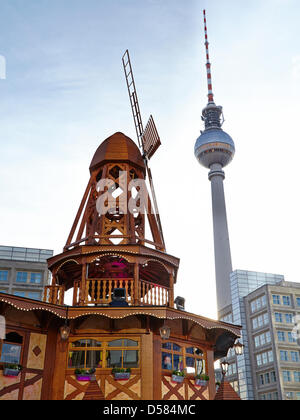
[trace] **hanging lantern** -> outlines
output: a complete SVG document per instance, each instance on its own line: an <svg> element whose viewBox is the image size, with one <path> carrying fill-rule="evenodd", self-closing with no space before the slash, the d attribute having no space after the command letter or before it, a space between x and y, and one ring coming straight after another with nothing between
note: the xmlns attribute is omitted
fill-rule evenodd
<svg viewBox="0 0 300 420"><path fill-rule="evenodd" d="M161 338L164 339L168 339L170 336L171 328L167 326L164 324L159 330Z"/></svg>

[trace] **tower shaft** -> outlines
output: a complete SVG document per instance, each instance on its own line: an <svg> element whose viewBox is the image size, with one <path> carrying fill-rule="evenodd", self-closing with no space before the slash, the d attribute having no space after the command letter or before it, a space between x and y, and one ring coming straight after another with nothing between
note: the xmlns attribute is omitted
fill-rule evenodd
<svg viewBox="0 0 300 420"><path fill-rule="evenodd" d="M215 266L217 303L218 311L231 303L230 282L230 274L232 271L232 264L230 246L227 220L225 199L223 182L225 175L220 164L213 164L209 173L209 179L211 182L212 204L213 219L214 241Z"/></svg>

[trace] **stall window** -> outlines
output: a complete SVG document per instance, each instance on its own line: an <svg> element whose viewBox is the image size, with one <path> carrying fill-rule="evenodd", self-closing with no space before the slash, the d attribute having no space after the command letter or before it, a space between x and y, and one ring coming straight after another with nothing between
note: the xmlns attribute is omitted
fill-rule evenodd
<svg viewBox="0 0 300 420"><path fill-rule="evenodd" d="M162 344L162 367L163 369L172 370L183 370L183 359L182 348L178 345L175 343L168 342Z"/></svg>
<svg viewBox="0 0 300 420"><path fill-rule="evenodd" d="M205 363L203 352L202 350L196 347L190 347L185 349L186 356L185 358L185 362L187 373L200 374L206 372Z"/></svg>
<svg viewBox="0 0 300 420"><path fill-rule="evenodd" d="M110 341L101 338L101 342L97 339L79 339L70 343L69 347L68 368L111 368L115 367L130 368L135 368L139 367L139 342L134 340L122 338Z"/></svg>
<svg viewBox="0 0 300 420"><path fill-rule="evenodd" d="M202 350L196 347L182 347L175 343L169 342L162 344L162 369L169 370L183 370L185 369L187 373L199 374L205 372L206 368L204 355Z"/></svg>
<svg viewBox="0 0 300 420"><path fill-rule="evenodd" d="M137 368L139 365L139 357L138 342L133 340L125 339L121 339L108 342L108 346L109 350L106 351L106 366L108 367L133 368Z"/></svg>
<svg viewBox="0 0 300 420"><path fill-rule="evenodd" d="M11 332L6 335L6 339L4 340L2 345L0 362L4 363L19 364L20 364L23 338L22 336L15 332Z"/></svg>
<svg viewBox="0 0 300 420"><path fill-rule="evenodd" d="M68 368L101 368L103 360L103 351L98 348L101 347L101 342L91 339L85 339L81 340L78 340L70 344L69 354L68 361Z"/></svg>

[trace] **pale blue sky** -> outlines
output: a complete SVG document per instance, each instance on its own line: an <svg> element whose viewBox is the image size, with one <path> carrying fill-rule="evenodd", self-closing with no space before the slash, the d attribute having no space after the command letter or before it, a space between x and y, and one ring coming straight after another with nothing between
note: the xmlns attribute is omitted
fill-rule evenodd
<svg viewBox="0 0 300 420"><path fill-rule="evenodd" d="M89 177L88 166L95 150L103 139L119 130L136 140L121 60L124 51L128 48L131 56L144 124L152 112L161 136L162 146L151 162L168 251L182 259L177 291L186 296L188 309L199 312L198 297L191 291L194 286L203 298L202 315L215 316L214 271L210 188L206 170L198 165L193 155L194 144L201 128L200 114L207 101L202 9L206 7L215 100L223 106L226 120L224 128L234 139L237 152L233 163L227 168L225 185L233 264L234 268L273 272L286 275L286 280L299 281L298 257L299 217L298 179L299 155L300 15L299 0L252 0L248 2L227 0L0 0L1 25L0 54L6 58L7 78L0 81L1 171L0 244L50 248L58 252L62 250ZM180 225L177 220L188 213L187 205L198 220L189 215Z"/></svg>

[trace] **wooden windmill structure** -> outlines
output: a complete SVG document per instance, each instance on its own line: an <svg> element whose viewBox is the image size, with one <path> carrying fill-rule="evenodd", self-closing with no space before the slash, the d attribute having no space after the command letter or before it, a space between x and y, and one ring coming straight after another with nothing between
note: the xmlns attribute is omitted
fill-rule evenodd
<svg viewBox="0 0 300 420"><path fill-rule="evenodd" d="M94 154L89 168L90 176L63 252L48 259L48 266L52 274L52 283L46 287L43 302L4 293L0 293L0 314L6 316L8 337L3 348L19 348L19 361L23 368L18 377L7 379L0 361L0 399L97 400L202 400L213 399L215 395L214 360L224 356L240 334L241 328L186 312L183 305L174 307L174 288L180 259L167 254L157 205L149 161L161 144L152 116L144 129L142 123L129 55L127 50L122 59L140 148L125 134L117 132L103 141ZM195 374L206 372L211 380L204 386L197 386ZM172 370L185 369L187 375L181 382L173 381ZM127 378L120 381L114 371L118 369L131 369ZM66 306L64 300L65 292L73 290L72 305ZM151 197L146 186L146 176L149 181ZM150 228L150 238L146 234L146 223ZM84 370L83 378L77 372ZM120 291L124 292L120 299Z"/></svg>
<svg viewBox="0 0 300 420"><path fill-rule="evenodd" d="M140 150L132 140L121 132L117 132L102 142L94 154L89 168L90 178L66 243L63 253L49 260L49 268L53 274L52 285L46 289L45 300L62 302L64 291L73 288L73 305L84 305L88 304L107 305L111 303L113 290L117 288L125 288L128 305L151 305L174 306L174 289L179 263L178 258L166 254L165 243L154 188L152 176L148 162L161 144L152 115L144 130L142 122L128 49L122 58L134 121ZM150 228L151 238L146 237L146 222ZM146 176L149 180L151 196L146 185Z"/></svg>

